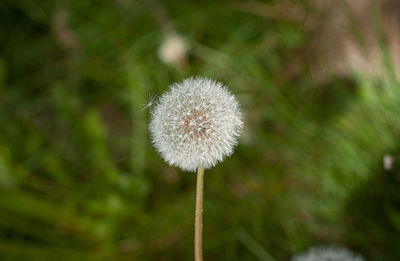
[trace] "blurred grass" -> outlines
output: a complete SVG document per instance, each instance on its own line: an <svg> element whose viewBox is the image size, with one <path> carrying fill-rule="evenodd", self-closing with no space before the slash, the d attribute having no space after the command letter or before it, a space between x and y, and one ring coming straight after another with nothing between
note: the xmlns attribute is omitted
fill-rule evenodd
<svg viewBox="0 0 400 261"><path fill-rule="evenodd" d="M346 78L332 76L325 84L314 82L307 61L300 63L295 77L288 72L292 60L307 47L312 39L299 24L284 19L249 15L227 1L216 2L161 1L176 29L189 43L190 49L187 66L179 69L161 63L156 54L164 33L153 16L151 1L53 1L5 0L0 3L0 39L0 260L191 260L192 253L195 176L167 166L152 148L147 129L149 110L142 110L151 95L159 95L173 82L195 75L207 76L225 82L242 102L246 125L240 144L234 155L206 173L204 248L206 260L288 260L291 255L312 245L341 244L360 252L369 260L396 260L399 255L400 207L398 200L399 170L383 171L381 161L385 154L399 155L400 104L398 83L393 74L378 80L352 73ZM390 53L386 58L390 73Z"/></svg>

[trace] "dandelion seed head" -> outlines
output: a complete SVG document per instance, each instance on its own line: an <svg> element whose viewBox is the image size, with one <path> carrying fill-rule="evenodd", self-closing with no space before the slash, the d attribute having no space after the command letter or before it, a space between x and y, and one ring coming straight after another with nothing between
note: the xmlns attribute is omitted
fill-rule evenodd
<svg viewBox="0 0 400 261"><path fill-rule="evenodd" d="M175 34L169 34L165 39L159 49L158 54L159 57L161 61L165 63L176 67L180 67L185 64L186 59L187 57L188 47L186 42L183 37L180 36Z"/></svg>
<svg viewBox="0 0 400 261"><path fill-rule="evenodd" d="M393 156L389 155L385 155L383 158L383 166L385 170L392 170L394 165L395 159Z"/></svg>
<svg viewBox="0 0 400 261"><path fill-rule="evenodd" d="M314 247L312 248L311 248L305 253L300 254L292 258L292 261L363 261L363 258L359 256L344 248L334 247Z"/></svg>
<svg viewBox="0 0 400 261"><path fill-rule="evenodd" d="M206 169L214 166L228 156L232 154L243 126L242 117L238 101L222 84L209 79L199 78L189 78L180 83L173 84L167 92L163 94L152 112L152 117L150 125L150 129L153 143L155 147L168 164L179 167L188 171L196 171L197 166L201 166Z"/></svg>

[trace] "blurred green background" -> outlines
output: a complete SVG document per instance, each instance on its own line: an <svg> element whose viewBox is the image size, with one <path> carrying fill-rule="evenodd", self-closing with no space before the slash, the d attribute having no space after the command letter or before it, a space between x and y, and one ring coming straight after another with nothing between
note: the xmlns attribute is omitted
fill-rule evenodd
<svg viewBox="0 0 400 261"><path fill-rule="evenodd" d="M193 76L205 76L224 82L240 100L245 117L245 128L236 152L222 163L207 171L205 179L204 244L205 260L260 260L273 261L290 260L292 255L317 245L341 245L361 254L368 260L400 261L400 91L397 79L397 20L390 19L399 8L390 1L355 1L361 6L351 6L350 1L185 1L155 1L115 0L103 1L1 0L0 8L0 260L191 260L193 256L193 237L196 175L169 166L159 157L151 144L147 127L151 108L147 103L167 89L169 84Z"/></svg>

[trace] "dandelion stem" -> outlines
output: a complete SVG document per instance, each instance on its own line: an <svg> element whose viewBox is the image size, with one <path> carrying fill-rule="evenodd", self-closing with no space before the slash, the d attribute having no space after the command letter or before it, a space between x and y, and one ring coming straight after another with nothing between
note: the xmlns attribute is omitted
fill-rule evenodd
<svg viewBox="0 0 400 261"><path fill-rule="evenodd" d="M202 253L202 239L203 217L203 203L204 171L202 167L203 166L198 166L197 171L197 177L196 194L196 198L195 221L195 237L194 241L195 257L195 261L201 261L203 260Z"/></svg>

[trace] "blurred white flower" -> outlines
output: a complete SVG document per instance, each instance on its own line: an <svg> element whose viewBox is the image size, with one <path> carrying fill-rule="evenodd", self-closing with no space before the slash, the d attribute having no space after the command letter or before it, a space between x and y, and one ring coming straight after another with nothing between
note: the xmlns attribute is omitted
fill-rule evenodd
<svg viewBox="0 0 400 261"><path fill-rule="evenodd" d="M221 83L209 79L199 78L189 78L180 83L174 84L170 86L170 90L163 94L152 112L152 117L150 125L150 129L153 143L155 147L168 164L179 167L188 171L196 171L197 166L201 166L205 169L209 168L215 165L226 157L232 154L243 126L242 117L238 101Z"/></svg>
<svg viewBox="0 0 400 261"><path fill-rule="evenodd" d="M186 63L188 47L186 41L180 36L176 34L168 34L165 38L159 49L158 53L160 60L167 64L177 67L181 67L182 66Z"/></svg>
<svg viewBox="0 0 400 261"><path fill-rule="evenodd" d="M394 158L390 155L385 155L383 158L383 166L385 170L391 170L393 168L394 162Z"/></svg>
<svg viewBox="0 0 400 261"><path fill-rule="evenodd" d="M309 249L306 253L303 253L293 257L291 261L363 261L362 257L353 253L348 250L344 248L334 247L314 247Z"/></svg>

